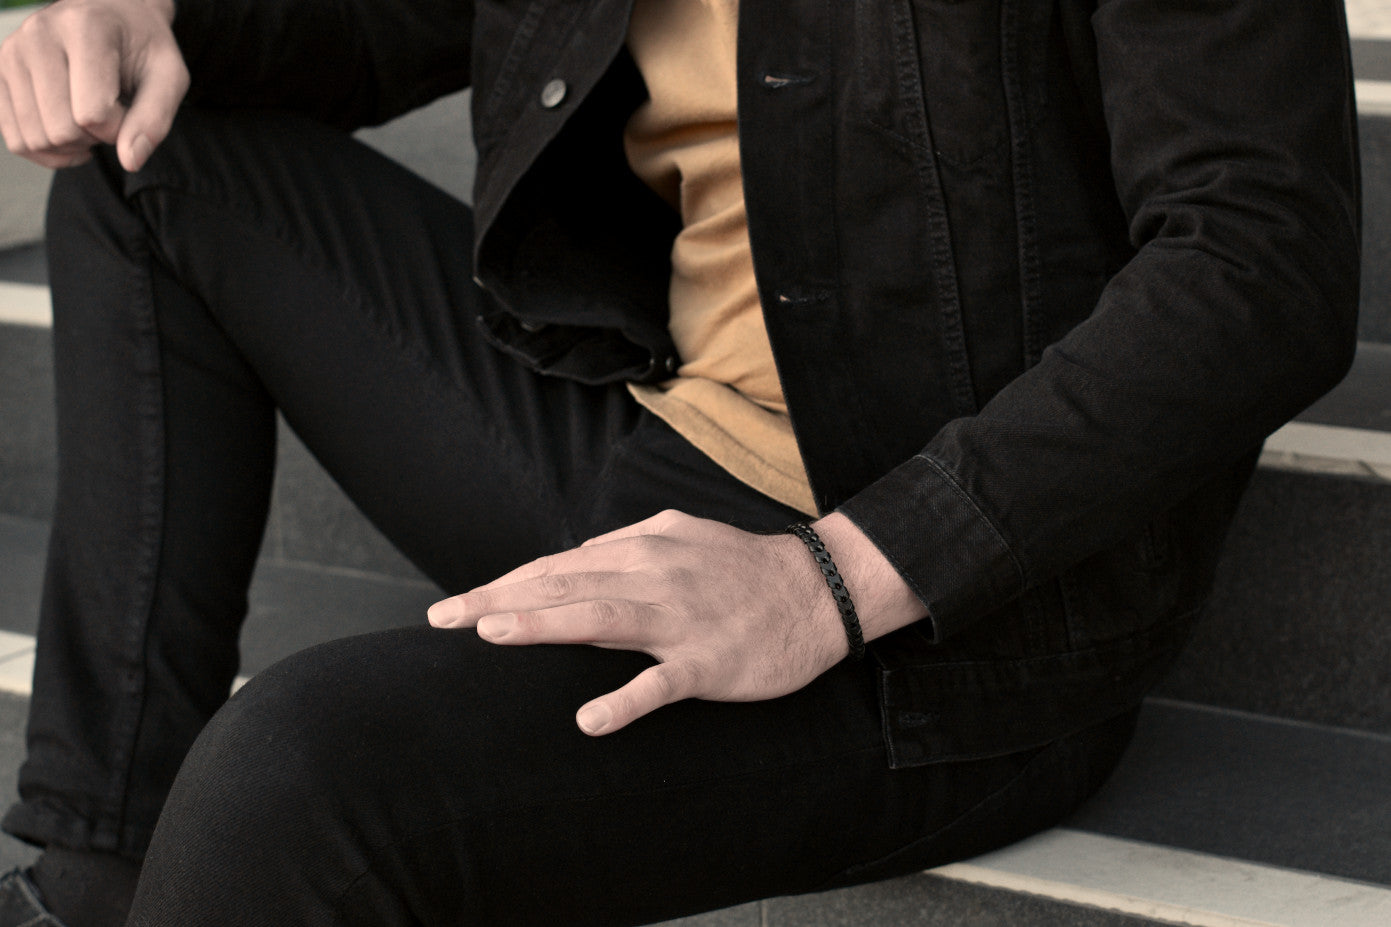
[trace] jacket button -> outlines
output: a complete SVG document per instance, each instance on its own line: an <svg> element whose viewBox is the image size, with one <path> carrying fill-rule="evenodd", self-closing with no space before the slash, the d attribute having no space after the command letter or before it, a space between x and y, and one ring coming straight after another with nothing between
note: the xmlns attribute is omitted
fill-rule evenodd
<svg viewBox="0 0 1391 927"><path fill-rule="evenodd" d="M678 359L674 356L666 356L664 364L665 370L669 373L674 373L678 367Z"/></svg>
<svg viewBox="0 0 1391 927"><path fill-rule="evenodd" d="M540 101L543 108L553 109L559 106L566 98L568 91L568 87L565 81L560 79L551 79L543 88L540 95Z"/></svg>

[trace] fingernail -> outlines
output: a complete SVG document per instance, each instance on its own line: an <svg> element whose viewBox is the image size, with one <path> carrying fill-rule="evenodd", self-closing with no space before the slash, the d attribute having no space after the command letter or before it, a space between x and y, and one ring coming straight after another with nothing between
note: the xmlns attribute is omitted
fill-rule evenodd
<svg viewBox="0 0 1391 927"><path fill-rule="evenodd" d="M595 703L582 708L577 715L577 720L580 727L584 732L591 735L601 733L612 722L612 714L608 707L601 703Z"/></svg>
<svg viewBox="0 0 1391 927"><path fill-rule="evenodd" d="M504 638L516 628L516 620L514 616L507 614L499 615L490 615L483 618L477 624L478 633L486 639L495 641Z"/></svg>
<svg viewBox="0 0 1391 927"><path fill-rule="evenodd" d="M427 619L429 623L437 627L443 627L447 625L452 617L448 606L449 600L443 600L430 606L427 610Z"/></svg>
<svg viewBox="0 0 1391 927"><path fill-rule="evenodd" d="M153 149L152 145L147 137L143 134L139 134L131 141L130 148L132 167L132 171L139 170L148 159Z"/></svg>

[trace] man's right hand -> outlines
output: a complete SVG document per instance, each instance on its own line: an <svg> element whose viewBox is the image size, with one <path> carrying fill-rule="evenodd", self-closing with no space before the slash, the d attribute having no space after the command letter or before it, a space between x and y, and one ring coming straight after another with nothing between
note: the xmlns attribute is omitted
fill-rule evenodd
<svg viewBox="0 0 1391 927"><path fill-rule="evenodd" d="M61 0L30 15L0 47L0 129L9 150L45 167L58 168L77 165L91 158L91 148L98 143L115 144L120 163L129 171L138 170L167 135L189 84L189 75L171 29L174 13L173 0Z"/></svg>

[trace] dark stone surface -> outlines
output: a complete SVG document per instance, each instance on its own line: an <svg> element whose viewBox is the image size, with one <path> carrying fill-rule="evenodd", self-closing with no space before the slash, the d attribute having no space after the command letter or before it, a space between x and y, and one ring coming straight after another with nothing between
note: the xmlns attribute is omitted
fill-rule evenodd
<svg viewBox="0 0 1391 927"><path fill-rule="evenodd" d="M1332 391L1298 416L1298 421L1353 428L1391 431L1391 345L1368 342L1361 342L1353 366L1346 378Z"/></svg>
<svg viewBox="0 0 1391 927"><path fill-rule="evenodd" d="M1371 80L1386 81L1391 80L1391 42L1382 39L1354 38L1351 42L1351 48L1354 76L1360 80Z"/></svg>
<svg viewBox="0 0 1391 927"><path fill-rule="evenodd" d="M269 527L264 552L271 557L374 572L406 579L423 580L422 575L363 516L287 427L282 423L280 430L278 467L272 505L272 521Z"/></svg>
<svg viewBox="0 0 1391 927"><path fill-rule="evenodd" d="M0 250L0 281L47 285L47 266L43 244L31 244Z"/></svg>
<svg viewBox="0 0 1391 927"><path fill-rule="evenodd" d="M870 885L821 894L773 899L765 902L766 916L763 927L866 927L870 925L912 925L916 927L1000 927L1005 924L1032 927L1136 927L1160 923L1150 919L945 879L927 873Z"/></svg>
<svg viewBox="0 0 1391 927"><path fill-rule="evenodd" d="M33 635L36 627L48 531L46 522L0 515L0 629L13 632Z"/></svg>
<svg viewBox="0 0 1391 927"><path fill-rule="evenodd" d="M1364 116L1360 122L1360 145L1362 157L1363 195L1363 256L1359 334L1362 339L1381 342L1391 342L1391 118L1380 116Z"/></svg>
<svg viewBox="0 0 1391 927"><path fill-rule="evenodd" d="M472 189L476 165L476 152L473 145L470 114L471 91L464 90L435 101L427 106L407 114L382 127L361 130L356 134L359 138L408 167L427 180L466 203L472 203Z"/></svg>
<svg viewBox="0 0 1391 927"><path fill-rule="evenodd" d="M762 920L762 907L759 902L747 904L699 915L667 921L651 927L766 927Z"/></svg>
<svg viewBox="0 0 1391 927"><path fill-rule="evenodd" d="M28 705L27 699L0 693L0 814L17 798L16 783L18 769L23 757L24 732ZM37 850L5 834L0 833L0 873L15 867L28 865L37 854Z"/></svg>
<svg viewBox="0 0 1391 927"><path fill-rule="evenodd" d="M54 475L56 464L54 431L51 333L45 328L0 324L0 513L41 518L51 516L54 497Z"/></svg>
<svg viewBox="0 0 1391 927"><path fill-rule="evenodd" d="M1391 737L1329 729L1189 705L1151 701L1145 706L1133 745L1108 783L1066 825L1134 840L1383 885L1391 885Z"/></svg>
<svg viewBox="0 0 1391 927"><path fill-rule="evenodd" d="M263 560L258 566L251 589L249 612L242 636L242 673L248 675L297 650L331 639L395 627L425 624L425 609L443 595L431 584L307 565L290 565Z"/></svg>
<svg viewBox="0 0 1391 927"><path fill-rule="evenodd" d="M1244 500L1220 566L1213 598L1190 643L1157 693L1178 699L1325 724L1362 728L1391 735L1391 621L1387 620L1391 591L1391 485L1371 480L1260 470Z"/></svg>
<svg viewBox="0 0 1391 927"><path fill-rule="evenodd" d="M296 650L334 638L424 622L424 610L442 594L429 583L331 568L261 559L250 592L250 607L242 638L242 673L253 673ZM35 629L42 582L47 523L0 515L0 629L32 635Z"/></svg>

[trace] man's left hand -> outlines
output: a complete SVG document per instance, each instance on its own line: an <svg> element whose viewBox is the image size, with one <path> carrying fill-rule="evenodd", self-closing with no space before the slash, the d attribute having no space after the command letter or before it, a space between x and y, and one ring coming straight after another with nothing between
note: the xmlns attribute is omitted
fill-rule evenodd
<svg viewBox="0 0 1391 927"><path fill-rule="evenodd" d="M580 728L591 735L607 734L664 705L692 697L725 701L751 701L774 698L800 689L844 657L849 649L838 611L815 564L802 542L792 536L755 534L669 510L634 525L597 537L570 551L538 559L472 591L440 601L429 609L430 624L448 628L475 627L482 638L496 644L572 643L645 652L659 661L622 687L585 704L576 715Z"/></svg>

